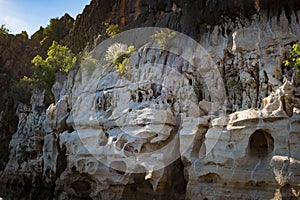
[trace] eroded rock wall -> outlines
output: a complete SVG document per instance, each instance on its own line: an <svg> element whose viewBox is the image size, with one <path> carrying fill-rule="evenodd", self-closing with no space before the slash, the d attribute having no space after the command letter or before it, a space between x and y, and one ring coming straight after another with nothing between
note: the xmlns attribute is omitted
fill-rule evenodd
<svg viewBox="0 0 300 200"><path fill-rule="evenodd" d="M295 144L299 135L299 98L292 97L295 89L290 82L287 82L274 93L264 100L265 105L263 109L252 109L236 112L228 116L222 118L218 118L212 121L212 127L208 129L205 135L205 140L197 154L188 153L182 156L186 163L186 167L188 180L187 193L186 199L260 199L264 198L273 199L282 199L299 198L299 153ZM289 97L290 101L296 103L288 109L283 107Z"/></svg>
<svg viewBox="0 0 300 200"><path fill-rule="evenodd" d="M74 68L64 83L58 81L53 89L57 101L44 112L42 96L34 93L31 106L20 105L18 110L19 120L18 130L11 141L10 159L2 175L2 181L14 184L53 187L58 193L62 192L66 194L97 199L124 199L141 198L145 195L160 199L209 199L272 198L299 197L299 182L298 178L299 152L297 148L299 137L299 77L294 76L294 83L288 82L293 76L291 69L282 67L281 62L293 43L297 42L300 35L297 13L292 8L279 9L275 6L256 14L256 7L248 18L242 18L234 13L227 18L225 14L220 22L210 23L207 19L195 32L195 22L188 17L187 8L194 4L183 4L179 2L171 6L167 4L148 6L157 9L155 25L175 28L197 39L213 59L207 61L202 54L193 54L192 60L200 66L185 63L179 56L157 50L147 50L147 45L140 48L131 55L131 76L123 77L111 65L99 64L92 73ZM212 97L218 97L220 91L216 90L213 96L199 75L203 69L207 71L214 60L224 81L225 94L228 98L222 118L218 118L214 108L218 106ZM141 164L133 169L129 158L161 148L174 139L174 145L167 151L180 155L170 166L163 168L158 167L166 163L167 157L163 154L151 154L144 157L157 162L151 166ZM84 23L86 19L83 15L76 23ZM143 2L135 1L132 6L136 8ZM213 1L201 2L213 6ZM118 6L124 7L124 2L119 2ZM162 69L154 66L168 65ZM189 49L183 45L178 48ZM74 28L74 32L82 30ZM144 11L137 9L138 13Z"/></svg>

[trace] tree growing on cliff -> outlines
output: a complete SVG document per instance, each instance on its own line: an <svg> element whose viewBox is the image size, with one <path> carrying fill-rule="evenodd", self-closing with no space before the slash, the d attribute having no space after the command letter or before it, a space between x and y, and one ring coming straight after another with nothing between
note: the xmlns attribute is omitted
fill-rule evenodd
<svg viewBox="0 0 300 200"><path fill-rule="evenodd" d="M10 31L8 28L7 29L3 23L0 27L0 34L8 34Z"/></svg>
<svg viewBox="0 0 300 200"><path fill-rule="evenodd" d="M165 49L167 45L170 41L172 39L176 36L176 32L172 31L171 31L167 29L168 30L164 30L156 31L155 34L152 35L151 38L154 43L155 40L160 47L160 53L162 54Z"/></svg>
<svg viewBox="0 0 300 200"><path fill-rule="evenodd" d="M32 61L33 66L32 68L34 73L31 78L25 77L18 81L13 84L11 88L11 94L13 98L18 101L24 102L28 101L28 95L24 96L20 94L26 94L30 93L33 88L37 88L46 90L46 97L49 101L53 101L53 96L51 93L51 88L55 81L55 76L56 72L60 71L68 73L71 67L75 65L76 59L75 55L71 51L68 47L61 45L54 41L49 48L47 54L47 58L43 59L40 55L35 56Z"/></svg>
<svg viewBox="0 0 300 200"><path fill-rule="evenodd" d="M55 73L59 71L63 72L68 73L71 67L75 65L76 59L75 55L74 55L68 47L60 45L55 41L54 40L52 44L49 48L47 54L48 58L44 59L39 55L35 56L32 61L34 74L33 78L37 83L37 87L42 89L46 89L46 91L50 91L53 84L54 84L55 80Z"/></svg>
<svg viewBox="0 0 300 200"><path fill-rule="evenodd" d="M33 84L33 80L30 78L26 76L23 77L23 78L18 81L13 82L11 86L10 85L10 89L9 93L10 97L19 102L25 103L30 101L31 93L31 89Z"/></svg>
<svg viewBox="0 0 300 200"><path fill-rule="evenodd" d="M44 49L48 49L51 45L54 40L59 41L65 37L69 32L69 31L73 25L73 23L71 19L70 18L72 17L67 17L67 15L66 15L60 19L58 18L54 18L50 19L50 24L44 29L42 29L42 33L41 33L43 38L41 39L40 44Z"/></svg>
<svg viewBox="0 0 300 200"><path fill-rule="evenodd" d="M300 75L300 48L298 44L294 44L291 49L290 54L287 58L287 59L283 61L284 66L287 67L291 67L291 69L295 71L296 74Z"/></svg>

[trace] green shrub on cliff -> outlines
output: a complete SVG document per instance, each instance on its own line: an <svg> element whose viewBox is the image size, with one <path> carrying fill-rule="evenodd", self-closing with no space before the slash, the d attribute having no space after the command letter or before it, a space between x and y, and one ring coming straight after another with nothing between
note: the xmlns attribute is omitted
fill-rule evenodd
<svg viewBox="0 0 300 200"><path fill-rule="evenodd" d="M128 64L130 61L129 56L134 53L136 50L134 46L129 46L129 48L126 44L116 43L112 45L111 45L106 52L105 59L105 60L110 62L114 64L115 68L119 70L120 75L124 75L128 70Z"/></svg>
<svg viewBox="0 0 300 200"><path fill-rule="evenodd" d="M10 31L8 28L7 29L3 23L0 27L0 34L8 34Z"/></svg>
<svg viewBox="0 0 300 200"><path fill-rule="evenodd" d="M113 37L117 34L121 32L120 26L117 24L112 24L107 23L103 24L106 26L106 33L109 37Z"/></svg>
<svg viewBox="0 0 300 200"><path fill-rule="evenodd" d="M49 72L54 72L61 71L68 72L73 65L75 64L76 60L75 56L68 47L60 45L55 41L54 40L52 44L49 48L47 54L48 57L45 59L38 55L37 56L33 58L32 63L34 64L33 69L36 75L39 77L45 74L41 74L50 70Z"/></svg>
<svg viewBox="0 0 300 200"><path fill-rule="evenodd" d="M47 54L48 58L44 59L39 55L35 56L32 61L34 74L33 79L35 80L36 84L35 86L41 89L45 89L45 90L50 92L51 88L55 81L55 73L59 71L65 72L68 73L71 67L75 65L76 59L75 55L74 55L68 47L60 45L55 41L54 40L51 46L50 46L48 51Z"/></svg>
<svg viewBox="0 0 300 200"><path fill-rule="evenodd" d="M31 95L31 90L33 86L34 81L30 78L25 76L23 78L18 81L13 82L10 88L9 94L11 98L19 102L25 103L30 101Z"/></svg>
<svg viewBox="0 0 300 200"><path fill-rule="evenodd" d="M31 78L25 77L18 81L14 83L11 87L11 97L16 100L22 102L28 102L33 88L37 88L46 90L46 99L52 100L51 88L55 81L55 73L59 71L63 72L68 73L71 67L75 65L76 59L75 55L71 51L70 49L65 46L60 45L54 41L48 50L47 54L48 58L44 59L39 55L35 56L32 61L33 66L32 68L34 73Z"/></svg>
<svg viewBox="0 0 300 200"><path fill-rule="evenodd" d="M176 32L172 31L168 29L164 30L163 29L159 31L154 32L156 33L151 36L152 41L158 42L157 43L160 47L160 53L164 53L162 52L165 50L166 46L169 42L172 39L176 36Z"/></svg>
<svg viewBox="0 0 300 200"><path fill-rule="evenodd" d="M46 28L42 30L42 38L40 41L40 45L45 49L49 48L53 41L59 41L63 39L69 32L70 29L73 25L73 21L66 16L65 16L60 19L58 18L54 18L50 19L50 23Z"/></svg>
<svg viewBox="0 0 300 200"><path fill-rule="evenodd" d="M299 75L300 75L300 48L298 44L294 44L291 49L290 54L287 58L287 59L283 61L284 66L287 67L291 67L295 72L296 73Z"/></svg>

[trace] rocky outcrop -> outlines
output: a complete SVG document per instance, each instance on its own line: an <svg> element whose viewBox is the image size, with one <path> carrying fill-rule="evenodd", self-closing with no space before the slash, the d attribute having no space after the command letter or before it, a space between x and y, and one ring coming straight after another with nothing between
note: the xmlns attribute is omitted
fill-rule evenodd
<svg viewBox="0 0 300 200"><path fill-rule="evenodd" d="M251 109L234 113L230 115L212 120L212 127L208 129L202 129L204 133L205 137L201 146L196 153L190 152L186 153L182 157L185 161L188 182L186 199L259 199L263 198L274 199L286 199L299 198L299 191L298 187L299 179L299 153L297 149L297 143L299 135L300 99L294 97L295 89L290 82L286 82L282 87L268 97L264 99L265 104L263 109ZM285 107L288 98L290 103L290 108Z"/></svg>
<svg viewBox="0 0 300 200"><path fill-rule="evenodd" d="M32 59L37 53L29 39L24 37L21 35L16 36L8 34L1 34L0 39L0 64L2 72L3 73L4 72L8 74L13 78L20 78L24 76L25 75L29 75L32 73L31 68L31 61Z"/></svg>
<svg viewBox="0 0 300 200"><path fill-rule="evenodd" d="M34 33L31 37L31 40L34 45L38 50L38 54L42 56L43 57L47 57L47 51L50 46L51 46L53 41L55 41L62 45L66 45L65 41L70 31L74 24L74 20L70 15L66 13L65 15L59 18L53 18L49 20L49 25L45 28L41 26L39 30Z"/></svg>
<svg viewBox="0 0 300 200"><path fill-rule="evenodd" d="M212 66L213 61L205 51L194 54L185 54L187 47L196 48L193 43L183 40L173 52L166 53L154 48L156 43L150 43L142 46L130 56L130 71L122 77L113 65L100 58L105 49L101 46L90 54L94 58L87 58L79 68L73 68L62 87L56 87L59 82L54 85L58 101L50 106L45 113L39 111L43 98L35 93L32 98L31 107L21 106L18 111L20 120L19 127L11 142L11 155L2 177L2 181L15 184L54 187L58 194L66 194L97 199L124 199L141 198L145 195L161 199L168 197L174 199L237 198L258 198L263 197L276 198L297 196L295 192L298 180L298 163L297 136L299 127L299 105L298 90L289 80L274 93L262 100L265 108L240 111L227 116L225 111L220 113L226 92L225 87L211 88L214 84L206 81L217 75ZM236 40L236 46L243 46L242 40ZM206 87L197 83L206 83ZM218 118L219 113L224 117ZM197 61L202 57L202 62Z"/></svg>
<svg viewBox="0 0 300 200"><path fill-rule="evenodd" d="M18 131L14 134L10 143L10 156L4 174L4 178L5 182L15 185L30 186L40 186L42 182L41 171L43 166L42 153L42 149L44 142L44 138L45 134L43 130L42 122L44 121L45 115L43 111L44 96L44 92L39 91L35 90L31 99L31 107L23 104L19 104L17 112L19 119Z"/></svg>
<svg viewBox="0 0 300 200"><path fill-rule="evenodd" d="M247 26L244 20L252 21L255 15L258 19L262 14L267 18L274 18L275 22L284 16L290 24L295 16L298 23L298 12L300 5L297 0L292 0L288 2L264 0L228 1L217 0L184 1L180 0L172 1L168 1L162 0L158 1L120 0L106 1L94 0L86 6L82 14L77 16L74 26L70 32L67 43L75 53L84 50L86 46L91 50L95 45L106 38L104 21L113 24L118 24L124 30L140 27L166 27L186 34L198 40L208 30L213 31L214 26L219 25L223 25L230 21L234 22L235 25ZM225 25L220 27L223 35L233 30Z"/></svg>
<svg viewBox="0 0 300 200"><path fill-rule="evenodd" d="M31 66L31 60L37 52L32 44L29 39L21 35L15 36L8 34L0 33L0 77L2 85L0 88L1 97L0 100L0 113L2 113L0 119L0 137L4 138L7 136L11 136L12 133L16 131L17 119L14 113L14 103L9 94L9 86L11 85L12 81L20 78L24 76L28 76L32 73ZM2 150L5 151L5 149Z"/></svg>
<svg viewBox="0 0 300 200"><path fill-rule="evenodd" d="M1 33L0 38L0 77L2 82L2 86L0 89L1 94L0 103L0 111L1 115L0 120L0 137L3 138L10 139L11 135L16 131L17 125L17 117L15 113L19 99L23 103L27 103L27 94L14 94L16 93L13 89L13 84L25 76L29 77L33 74L31 60L37 55L45 56L48 49L54 40L62 43L72 26L74 21L68 14L67 14L59 19L52 19L50 25L44 29L43 27L30 38L28 38L26 31L21 34L12 35L12 34ZM1 151L7 151L4 147ZM4 159L0 156L0 160ZM19 98L23 95L24 98ZM0 146L7 146L4 144Z"/></svg>
<svg viewBox="0 0 300 200"><path fill-rule="evenodd" d="M136 46L136 51L126 57L126 74L120 74L115 67L115 63L109 63L103 58L109 46L102 46L95 48L79 67L73 68L65 82L63 74L57 75L57 81L52 89L56 100L46 111L43 107L43 93L35 92L32 98L31 106L20 105L18 109L19 122L18 131L14 134L11 144L10 158L1 178L3 182L22 185L44 186L54 188L57 194L97 199L128 199L148 197L158 199L227 199L299 198L299 152L297 148L299 136L299 77L295 76L291 69L282 67L282 60L290 48L300 36L300 30L298 22L298 5L296 1L273 3L270 8L266 8L267 1L246 1L233 4L226 2L210 1L184 2L178 1L171 4L165 2L113 1L102 6L101 1L92 1L83 14L78 16L68 42L78 51L82 50L88 41L92 42L94 36L102 31L101 24L94 25L100 20L128 25L127 27L135 27L134 22L146 25L166 26L187 33L183 38L178 32L170 41L175 47L167 49L159 47L159 43L148 39L156 32L152 29L140 29L138 33L127 32L125 44L118 44L111 53L115 53L122 48L129 49L126 44ZM118 42L122 36L115 36L111 41ZM196 38L199 43L186 36Z"/></svg>
<svg viewBox="0 0 300 200"><path fill-rule="evenodd" d="M16 130L18 122L17 116L15 114L15 109L16 107L10 93L10 86L14 80L21 78L25 75L29 76L32 72L31 67L31 60L34 56L37 51L32 44L29 39L21 35L14 36L9 34L0 33L0 78L1 82L0 91L1 95L0 100L0 136L1 140L0 149L0 169L2 171L8 160L8 149L9 141L12 135Z"/></svg>

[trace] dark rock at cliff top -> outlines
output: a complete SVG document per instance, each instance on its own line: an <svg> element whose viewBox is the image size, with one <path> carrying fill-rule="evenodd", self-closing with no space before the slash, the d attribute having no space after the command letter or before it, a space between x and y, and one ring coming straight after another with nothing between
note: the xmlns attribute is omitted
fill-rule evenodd
<svg viewBox="0 0 300 200"><path fill-rule="evenodd" d="M167 27L184 33L194 37L200 33L201 25L212 25L221 24L227 21L228 19L245 18L251 19L254 14L259 14L262 12L267 12L269 17L277 15L279 20L280 14L284 12L289 21L294 13L298 19L296 11L300 9L300 1L294 0L286 1L274 0L247 0L243 1L237 0L185 0L178 0L172 1L162 0L158 1L146 0L114 0L110 1L98 0L93 0L90 5L86 6L82 14L78 16L66 42L71 49L76 52L82 51L89 42L91 46L99 34L105 35L105 29L104 22L115 23L119 24L124 30L144 26L150 26Z"/></svg>

